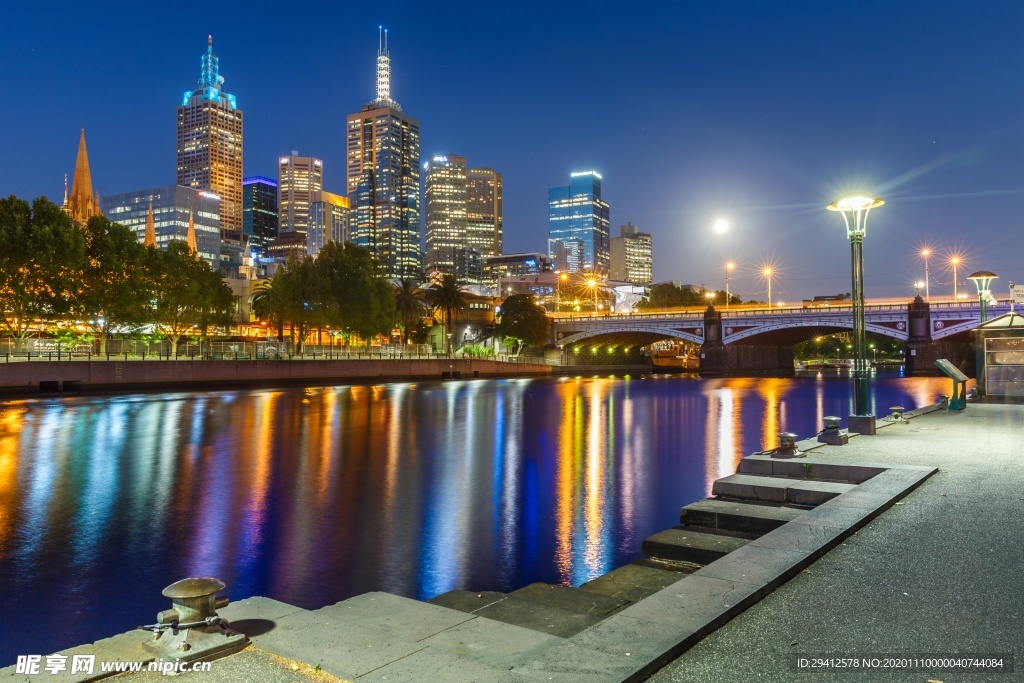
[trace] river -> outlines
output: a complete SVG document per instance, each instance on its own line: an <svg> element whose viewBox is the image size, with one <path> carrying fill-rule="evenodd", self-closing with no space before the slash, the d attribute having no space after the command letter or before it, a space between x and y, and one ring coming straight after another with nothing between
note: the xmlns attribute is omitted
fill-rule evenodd
<svg viewBox="0 0 1024 683"><path fill-rule="evenodd" d="M185 576L214 576L224 580L233 599L259 594L314 609L366 591L382 590L422 599L456 588L509 591L535 581L576 585L637 558L644 537L678 523L679 506L706 496L714 479L732 473L742 455L774 446L779 430L811 437L828 414L847 416L853 408L850 378L828 371L784 379L700 379L690 377L521 379L31 399L0 402L0 617L3 621L0 667L12 664L18 654L45 654L150 623L169 603L159 591ZM870 400L875 414L886 415L891 405L922 406L949 392L948 380L883 374L871 377Z"/></svg>

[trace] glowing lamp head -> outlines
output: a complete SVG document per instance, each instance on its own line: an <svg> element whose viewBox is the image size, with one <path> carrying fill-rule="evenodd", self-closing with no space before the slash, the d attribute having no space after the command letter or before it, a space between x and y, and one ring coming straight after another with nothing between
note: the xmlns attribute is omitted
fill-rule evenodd
<svg viewBox="0 0 1024 683"><path fill-rule="evenodd" d="M959 264L962 260L958 257L955 256L950 259L950 264L955 266Z"/></svg>
<svg viewBox="0 0 1024 683"><path fill-rule="evenodd" d="M991 282L999 277L997 275L989 271L978 271L968 276L967 279L972 280L976 286L980 297L989 294Z"/></svg>
<svg viewBox="0 0 1024 683"><path fill-rule="evenodd" d="M931 254L930 249L925 248L921 250L921 255L926 258Z"/></svg>
<svg viewBox="0 0 1024 683"><path fill-rule="evenodd" d="M764 268L763 273L763 275L767 276L771 276L773 271L769 266L768 268Z"/></svg>
<svg viewBox="0 0 1024 683"><path fill-rule="evenodd" d="M885 204L882 199L868 195L854 195L840 198L827 206L827 210L839 212L843 217L847 229L848 239L862 239L866 233L866 223L869 210Z"/></svg>
<svg viewBox="0 0 1024 683"><path fill-rule="evenodd" d="M718 219L720 220L716 220L713 226L714 232L718 234L722 234L726 232L729 226L728 222L723 219Z"/></svg>
<svg viewBox="0 0 1024 683"><path fill-rule="evenodd" d="M596 281L593 279L588 279L587 283L588 287L592 288L596 286Z"/></svg>
<svg viewBox="0 0 1024 683"><path fill-rule="evenodd" d="M734 269L735 265L733 262L727 262L726 264L726 268L727 270L731 270Z"/></svg>

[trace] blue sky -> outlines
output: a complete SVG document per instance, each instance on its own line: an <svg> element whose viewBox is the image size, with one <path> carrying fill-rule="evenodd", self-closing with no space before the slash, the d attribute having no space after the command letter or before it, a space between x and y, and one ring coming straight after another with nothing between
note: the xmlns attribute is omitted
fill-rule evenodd
<svg viewBox="0 0 1024 683"><path fill-rule="evenodd" d="M731 288L746 297L765 297L755 273L771 261L779 274L771 287L776 301L849 290L849 251L840 217L823 209L835 195L850 190L874 191L888 201L871 218L865 249L868 297L910 297L924 270L917 251L931 246L932 297L952 292L952 275L941 267L950 252L961 251L971 268L998 272L997 293L1012 279L1024 283L1022 204L1024 188L1024 2L991 0L972 2L733 1L729 2L562 2L216 3L190 9L159 3L10 3L0 30L0 58L6 67L7 98L0 112L0 195L61 197L63 174L72 172L79 126L86 126L95 185L103 195L174 182L174 112L183 92L194 87L207 34L212 34L226 86L245 113L245 174L276 177L276 157L293 149L325 159L325 189L344 189L344 117L372 99L378 24L390 28L394 98L422 124L422 154L455 153L504 173L506 252L545 249L548 187L566 183L570 171L592 169L602 173L614 231L628 220L655 236L655 277L720 287L725 260L738 263ZM719 237L710 229L717 218L728 219L731 230Z"/></svg>

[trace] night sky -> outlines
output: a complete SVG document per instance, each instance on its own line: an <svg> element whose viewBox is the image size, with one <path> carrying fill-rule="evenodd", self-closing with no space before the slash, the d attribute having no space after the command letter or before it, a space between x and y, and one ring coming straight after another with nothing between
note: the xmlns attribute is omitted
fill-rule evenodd
<svg viewBox="0 0 1024 683"><path fill-rule="evenodd" d="M276 157L293 149L325 160L325 190L344 190L344 119L373 98L378 24L390 29L394 97L422 126L422 157L445 152L466 155L471 166L490 166L504 174L505 253L546 249L548 187L567 183L571 170L601 172L615 236L627 219L655 236L655 278L723 287L722 263L737 261L731 289L745 298L766 296L755 274L770 261L779 272L772 286L775 301L849 291L849 248L841 218L823 208L842 191L861 190L881 195L888 203L872 213L865 248L868 297L910 297L924 270L917 251L931 246L931 298L951 295L953 275L942 266L956 250L968 261L959 278L978 268L997 272L996 294L1004 298L1008 279L1024 283L1024 3L1015 0L960 2L487 2L302 3L6 3L0 31L0 59L5 67L5 98L0 113L0 194L61 199L64 174L73 172L79 126L85 124L95 185L102 196L175 182L175 108L197 80L207 34L212 34L225 85L245 112L245 175L276 176ZM719 217L731 222L724 236L710 228Z"/></svg>

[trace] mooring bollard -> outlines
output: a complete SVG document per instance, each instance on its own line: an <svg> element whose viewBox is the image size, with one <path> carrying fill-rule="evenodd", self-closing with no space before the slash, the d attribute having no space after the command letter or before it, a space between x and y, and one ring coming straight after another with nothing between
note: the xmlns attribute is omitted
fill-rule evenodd
<svg viewBox="0 0 1024 683"><path fill-rule="evenodd" d="M824 419L825 427L819 434L817 438L818 442L830 445L846 445L849 441L849 436L840 429L841 418L837 416L826 416Z"/></svg>
<svg viewBox="0 0 1024 683"><path fill-rule="evenodd" d="M172 600L172 608L158 612L156 624L139 627L153 632L153 639L142 644L155 655L158 661L183 662L215 658L244 648L248 642L247 636L230 629L228 622L216 614L216 609L228 605L228 597L217 598L216 593L224 589L225 584L216 578L201 577L184 579L170 585L161 593Z"/></svg>
<svg viewBox="0 0 1024 683"><path fill-rule="evenodd" d="M789 432L782 432L778 434L779 444L778 448L774 452L773 457L787 458L796 456L800 454L797 448L796 443L797 434Z"/></svg>

